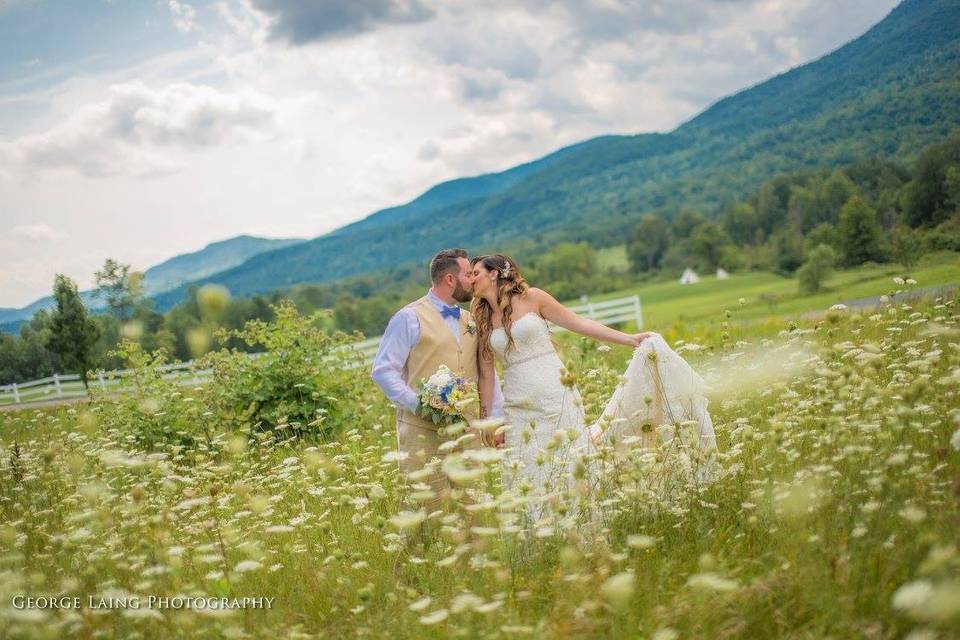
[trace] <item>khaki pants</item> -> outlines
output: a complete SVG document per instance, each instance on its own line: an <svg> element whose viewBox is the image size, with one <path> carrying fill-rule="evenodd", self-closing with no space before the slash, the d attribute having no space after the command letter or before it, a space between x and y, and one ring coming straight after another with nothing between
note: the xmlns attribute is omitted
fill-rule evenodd
<svg viewBox="0 0 960 640"><path fill-rule="evenodd" d="M439 505L443 498L453 487L440 467L442 459L448 452L441 453L438 449L448 438L438 433L435 426L406 412L402 411L398 414L397 423L398 450L407 453L408 457L399 463L401 473L405 479L409 473L422 469L430 460L439 459L441 462L436 463L434 471L425 478L416 481L429 485L435 495L433 500L425 505L434 508ZM453 452L482 447L478 437L457 447Z"/></svg>

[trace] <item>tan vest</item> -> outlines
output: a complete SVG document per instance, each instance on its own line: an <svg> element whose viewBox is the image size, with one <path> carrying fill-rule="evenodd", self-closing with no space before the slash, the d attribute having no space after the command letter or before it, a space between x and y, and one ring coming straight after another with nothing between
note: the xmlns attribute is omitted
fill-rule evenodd
<svg viewBox="0 0 960 640"><path fill-rule="evenodd" d="M418 390L421 382L435 373L442 364L476 385L478 378L477 352L475 335L466 330L471 319L469 312L462 310L459 318L460 332L460 341L459 345L440 313L428 297L424 297L408 305L417 313L420 329L418 342L410 351L403 373L404 379L411 388ZM437 428L434 424L405 409L398 409L397 420L433 431Z"/></svg>

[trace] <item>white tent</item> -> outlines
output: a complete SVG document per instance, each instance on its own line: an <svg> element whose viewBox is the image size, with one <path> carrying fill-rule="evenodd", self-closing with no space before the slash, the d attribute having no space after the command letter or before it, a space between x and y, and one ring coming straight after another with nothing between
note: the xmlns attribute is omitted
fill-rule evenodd
<svg viewBox="0 0 960 640"><path fill-rule="evenodd" d="M692 269L688 267L683 273L680 279L680 284L688 284L695 283L699 281L699 277Z"/></svg>
<svg viewBox="0 0 960 640"><path fill-rule="evenodd" d="M725 279L729 278L729 273L719 266L716 273L716 278L719 279Z"/></svg>

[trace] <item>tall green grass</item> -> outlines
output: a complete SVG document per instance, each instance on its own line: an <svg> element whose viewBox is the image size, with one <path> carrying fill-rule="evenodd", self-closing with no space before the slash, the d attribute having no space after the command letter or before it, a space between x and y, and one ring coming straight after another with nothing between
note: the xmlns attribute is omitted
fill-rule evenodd
<svg viewBox="0 0 960 640"><path fill-rule="evenodd" d="M669 499L652 490L651 475L672 460L667 450L647 463L628 449L619 474L607 478L603 496L586 496L603 515L599 527L560 518L527 530L500 493L496 465L432 514L414 499L417 489L400 480L392 452L396 445L392 411L363 373L336 381L349 408L301 438L296 426L278 419L262 430L224 400L284 374L269 364L239 372L241 361L223 363L234 388L158 393L145 359L142 391L120 406L106 399L63 409L0 414L0 636L7 638L271 638L343 637L590 638L834 638L955 637L960 615L960 557L956 548L960 519L960 316L955 298L915 304L886 304L874 313L832 309L819 319L749 321L750 305L731 305L719 318L675 326L674 344L713 386L710 409L718 432L723 476L705 486L685 484ZM151 595L264 596L276 598L270 610L17 610L11 605L13 595ZM588 340L566 338L562 350L578 378L588 416L597 416L629 354L602 350Z"/></svg>

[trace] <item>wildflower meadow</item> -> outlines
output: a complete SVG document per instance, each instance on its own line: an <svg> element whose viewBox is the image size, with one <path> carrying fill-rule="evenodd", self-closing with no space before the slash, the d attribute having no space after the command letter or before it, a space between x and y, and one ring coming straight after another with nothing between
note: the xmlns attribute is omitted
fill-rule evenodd
<svg viewBox="0 0 960 640"><path fill-rule="evenodd" d="M658 638L960 638L960 314L956 297L905 301L883 297L875 308L828 308L816 318L740 319L735 298L722 317L694 325L654 328L706 378L718 441L715 478L699 483L690 472L699 452L684 436L651 450L630 436L591 454L601 473L599 488L579 483L536 523L523 519L524 496L505 493L500 484L500 450L489 448L458 453L454 439L442 468L456 488L436 509L428 485L399 475L393 412L349 347L355 336L324 332L318 319L281 304L273 322L253 321L229 337L267 348L259 359L231 351L212 352L201 364L214 372L202 386L179 385L159 375L162 358L126 341L117 353L138 371L127 393L56 408L0 412L0 638ZM630 353L568 336L560 344L571 381L579 385L589 419L598 416ZM51 599L62 606L25 606L27 597ZM685 425L656 425L682 435Z"/></svg>

